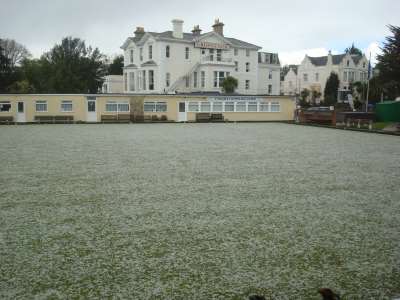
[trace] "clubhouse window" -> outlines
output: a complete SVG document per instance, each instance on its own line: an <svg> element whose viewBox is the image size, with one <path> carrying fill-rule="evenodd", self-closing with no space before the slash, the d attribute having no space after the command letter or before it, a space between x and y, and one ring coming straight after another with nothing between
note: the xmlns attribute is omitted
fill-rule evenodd
<svg viewBox="0 0 400 300"><path fill-rule="evenodd" d="M11 105L10 101L1 101L0 104L0 112L10 112L11 110Z"/></svg>
<svg viewBox="0 0 400 300"><path fill-rule="evenodd" d="M257 102L248 102L248 112L257 112Z"/></svg>
<svg viewBox="0 0 400 300"><path fill-rule="evenodd" d="M35 106L36 112L47 112L47 101L38 100L37 102L36 100Z"/></svg>
<svg viewBox="0 0 400 300"><path fill-rule="evenodd" d="M61 112L72 112L73 110L73 104L71 100L63 100L61 103Z"/></svg>
<svg viewBox="0 0 400 300"><path fill-rule="evenodd" d="M167 110L167 104L166 102L150 101L146 101L148 102L144 102L144 112L166 112Z"/></svg>
<svg viewBox="0 0 400 300"><path fill-rule="evenodd" d="M271 112L279 112L280 110L280 103L278 102L271 102Z"/></svg>
<svg viewBox="0 0 400 300"><path fill-rule="evenodd" d="M115 101L107 101L106 106L106 112L129 112L129 103L119 103Z"/></svg>
<svg viewBox="0 0 400 300"><path fill-rule="evenodd" d="M189 112L198 112L199 110L199 103L197 102L189 102L188 109Z"/></svg>
<svg viewBox="0 0 400 300"><path fill-rule="evenodd" d="M236 102L236 112L246 112L246 102Z"/></svg>

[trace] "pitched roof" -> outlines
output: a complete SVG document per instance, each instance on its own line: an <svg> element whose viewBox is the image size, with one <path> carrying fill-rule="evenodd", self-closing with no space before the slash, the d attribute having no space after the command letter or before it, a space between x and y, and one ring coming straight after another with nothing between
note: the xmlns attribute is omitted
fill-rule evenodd
<svg viewBox="0 0 400 300"><path fill-rule="evenodd" d="M224 37L226 36L222 37L224 38L230 42L234 47L251 48L262 48L258 46L235 38ZM155 37L161 38L172 39L181 40L174 37L172 31L165 31L163 32L146 32L149 34ZM192 33L183 33L183 40L191 42L192 41L199 36L196 36ZM139 41L142 38L130 37L128 38L135 43ZM205 34L199 35L202 36L208 33L203 33Z"/></svg>
<svg viewBox="0 0 400 300"><path fill-rule="evenodd" d="M309 59L313 65L318 66L325 66L327 63L328 57L326 56L316 57L312 57L308 56ZM332 55L332 63L333 65L337 65L341 63L346 54L339 54L337 55ZM351 55L352 58L355 64L359 64L357 63L361 60L362 56L358 55Z"/></svg>

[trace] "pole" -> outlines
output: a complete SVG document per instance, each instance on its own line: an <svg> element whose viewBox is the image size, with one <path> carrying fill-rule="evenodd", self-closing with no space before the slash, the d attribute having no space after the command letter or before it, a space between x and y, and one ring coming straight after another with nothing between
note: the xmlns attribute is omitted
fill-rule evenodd
<svg viewBox="0 0 400 300"><path fill-rule="evenodd" d="M368 69L368 80L367 87L366 104L366 112L368 112L368 108L369 96L370 78L371 68L371 51L370 53Z"/></svg>

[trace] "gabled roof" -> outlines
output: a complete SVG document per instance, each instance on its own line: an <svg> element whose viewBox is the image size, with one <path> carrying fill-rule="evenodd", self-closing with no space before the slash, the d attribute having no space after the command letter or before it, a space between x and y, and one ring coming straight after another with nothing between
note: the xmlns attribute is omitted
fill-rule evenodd
<svg viewBox="0 0 400 300"><path fill-rule="evenodd" d="M314 57L312 57L308 56L308 58L313 65L318 66L324 66L327 64L328 56ZM341 63L343 59L347 54L340 54L336 55L332 55L332 63L333 65L337 65ZM362 59L362 56L358 55L351 55L351 57L356 65L357 65L360 60Z"/></svg>
<svg viewBox="0 0 400 300"><path fill-rule="evenodd" d="M213 31L206 33L203 34L199 36L195 35L192 33L183 33L183 37L182 39L176 38L173 36L173 32L171 31L165 31L160 33L156 32L145 32L150 35L157 39L164 39L180 41L193 42L200 37L204 36L211 33L215 33ZM256 49L260 49L262 48L258 46L244 41L233 38L222 36L223 39L225 39L232 44L233 47L245 48ZM141 40L142 36L140 38L134 37L128 37L127 41L120 47L125 50L128 45L128 41L133 41L131 42L137 43Z"/></svg>

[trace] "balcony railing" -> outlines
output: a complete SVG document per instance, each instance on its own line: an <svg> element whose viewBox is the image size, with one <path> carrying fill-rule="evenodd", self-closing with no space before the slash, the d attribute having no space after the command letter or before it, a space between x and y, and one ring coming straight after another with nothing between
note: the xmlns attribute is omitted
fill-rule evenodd
<svg viewBox="0 0 400 300"><path fill-rule="evenodd" d="M232 58L225 58L215 55L209 55L202 58L202 62L225 63L232 63Z"/></svg>

